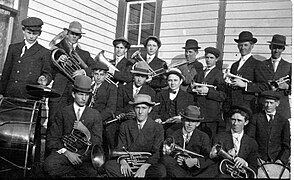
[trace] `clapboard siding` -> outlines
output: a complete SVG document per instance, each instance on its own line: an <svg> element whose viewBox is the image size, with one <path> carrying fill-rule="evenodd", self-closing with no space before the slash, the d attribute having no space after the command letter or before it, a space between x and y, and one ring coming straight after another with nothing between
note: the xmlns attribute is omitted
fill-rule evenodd
<svg viewBox="0 0 294 180"><path fill-rule="evenodd" d="M108 57L112 57L113 53L113 49L112 42L115 37L116 29L116 21L118 9L118 0L99 0L99 2L92 0L85 0L81 1L75 0L48 0L44 1L40 0L30 0L29 4L28 15L29 17L32 16L40 17L44 22L43 31L41 36L39 42L46 47L49 48L49 43L52 39L54 37L64 29L62 28L67 28L70 22L74 21L78 21L82 24L83 28L83 32L85 33L79 41L81 48L90 52L93 58L102 50L105 50L105 55Z"/></svg>

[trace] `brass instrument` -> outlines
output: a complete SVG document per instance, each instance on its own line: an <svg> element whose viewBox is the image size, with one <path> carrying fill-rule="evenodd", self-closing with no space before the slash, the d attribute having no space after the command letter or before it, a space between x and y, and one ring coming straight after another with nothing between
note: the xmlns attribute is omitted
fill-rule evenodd
<svg viewBox="0 0 294 180"><path fill-rule="evenodd" d="M112 157L116 157L118 156L117 162L119 163L122 159L126 160L130 167L134 175L138 169L144 164L145 164L148 159L152 154L148 152L131 152L127 151L125 147L123 145L122 150L123 148L124 152L114 151L112 153Z"/></svg>
<svg viewBox="0 0 294 180"><path fill-rule="evenodd" d="M250 167L244 166L241 168L237 168L233 165L235 165L234 161L234 157L233 157L222 149L221 145L217 144L213 146L211 151L210 154L210 158L215 158L213 157L219 156L224 158L221 162L219 166L219 169L222 174L229 174L231 177L236 178L256 178L256 174Z"/></svg>
<svg viewBox="0 0 294 180"><path fill-rule="evenodd" d="M275 80L269 81L269 83L272 88L272 90L277 91L279 90L279 85L286 82L290 81L290 79L289 75L285 75L287 76L282 77L277 80Z"/></svg>
<svg viewBox="0 0 294 180"><path fill-rule="evenodd" d="M227 69L225 74L224 75L225 82L229 84L232 84L233 79L239 79L243 81L248 83L252 81L245 79L247 78L244 78L239 75L235 75L230 73L228 69Z"/></svg>
<svg viewBox="0 0 294 180"><path fill-rule="evenodd" d="M192 82L191 84L192 92L196 92L195 89L195 87L203 87L204 86L210 88L214 88L216 91L217 86L206 84L208 83L202 83Z"/></svg>
<svg viewBox="0 0 294 180"><path fill-rule="evenodd" d="M155 76L156 72L156 71L153 70L149 65L143 58L141 55L140 49L138 50L134 53L132 54L131 58L136 60L137 62L140 61L144 62L146 67L148 67L148 69L150 72L152 77Z"/></svg>
<svg viewBox="0 0 294 180"><path fill-rule="evenodd" d="M95 102L95 98L98 91L97 85L96 87L95 85L92 91L91 98L88 106L92 108L94 106Z"/></svg>
<svg viewBox="0 0 294 180"><path fill-rule="evenodd" d="M53 49L51 52L51 59L54 65L61 71L66 75L66 77L72 81L74 81L74 78L73 73L78 70L88 68L88 67L73 48L73 47L68 41L66 37L67 31L68 30L65 30L57 35L50 43L49 46ZM58 59L61 55L65 55L67 59L63 60Z"/></svg>
<svg viewBox="0 0 294 180"><path fill-rule="evenodd" d="M135 114L132 110L131 112L125 113L121 113L118 115L113 119L105 122L104 124L106 125L114 122L119 121L126 119L126 117L133 116L131 117L135 117Z"/></svg>

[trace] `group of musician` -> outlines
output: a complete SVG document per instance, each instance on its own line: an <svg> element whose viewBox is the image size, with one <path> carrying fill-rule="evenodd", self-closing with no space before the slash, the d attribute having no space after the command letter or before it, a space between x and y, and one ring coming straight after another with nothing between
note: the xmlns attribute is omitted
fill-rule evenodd
<svg viewBox="0 0 294 180"><path fill-rule="evenodd" d="M22 21L24 41L9 46L0 83L0 99L4 96L28 99L36 99L27 93L26 84L38 84L46 86L51 82L53 88L60 96L56 98L49 97L49 115L47 127L45 160L43 169L45 173L52 177L178 177L220 178L235 177L253 177L257 175L259 167L266 163L276 163L288 168L290 164L290 111L289 96L291 92L291 64L282 59L281 55L287 45L285 36L276 34L269 43L271 57L264 61L256 60L251 53L257 40L250 31L242 31L235 41L242 57L231 65L230 71L224 73L216 66L222 54L217 48L209 47L204 48L206 65L205 70L197 55L200 48L196 39L188 39L183 47L185 55L184 63L167 64L156 55L162 44L157 36L149 36L143 43L146 54L136 51L130 59L125 58L131 45L123 36L113 41L115 58L109 62L111 66L98 58L94 60L88 51L82 50L78 43L83 34L81 24L77 21L71 22L68 28L64 28L62 41L55 43L49 50L38 44L37 39L41 35L43 20L31 16ZM61 65L68 64L68 59L77 57L82 60L83 65L70 76L56 67L52 61ZM66 140L73 138L76 134L80 134L87 139L81 144L75 143L73 148ZM56 48L63 49L66 53L60 55L57 60L53 60L51 54Z"/></svg>

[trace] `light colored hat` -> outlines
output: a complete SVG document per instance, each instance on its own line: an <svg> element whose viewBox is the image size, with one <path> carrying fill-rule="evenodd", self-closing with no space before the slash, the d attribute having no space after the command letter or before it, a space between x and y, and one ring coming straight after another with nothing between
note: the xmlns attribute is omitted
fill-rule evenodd
<svg viewBox="0 0 294 180"><path fill-rule="evenodd" d="M153 106L157 103L151 101L151 96L150 96L146 94L138 94L134 97L134 101L129 101L129 104L133 105L142 104L148 104L149 106Z"/></svg>
<svg viewBox="0 0 294 180"><path fill-rule="evenodd" d="M79 75L74 78L74 82L73 89L80 92L88 93L92 92L91 85L92 81L90 77L83 75Z"/></svg>
<svg viewBox="0 0 294 180"><path fill-rule="evenodd" d="M166 74L167 78L170 74L175 74L181 78L181 79L185 80L185 78L182 73L178 68L170 68L170 69Z"/></svg>
<svg viewBox="0 0 294 180"><path fill-rule="evenodd" d="M148 63L141 61L138 62L134 65L132 70L130 70L131 73L136 74L140 74L145 75L147 76L151 74L150 70L149 72L149 68L146 64Z"/></svg>
<svg viewBox="0 0 294 180"><path fill-rule="evenodd" d="M82 33L82 26L78 21L74 21L69 24L69 28L64 28L64 30L72 31L72 32L80 34L84 34L86 33Z"/></svg>

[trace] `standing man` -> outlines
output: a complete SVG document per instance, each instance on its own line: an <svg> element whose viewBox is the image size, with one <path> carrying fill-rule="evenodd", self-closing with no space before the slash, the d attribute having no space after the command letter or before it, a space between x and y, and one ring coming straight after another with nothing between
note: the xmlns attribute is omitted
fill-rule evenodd
<svg viewBox="0 0 294 180"><path fill-rule="evenodd" d="M160 155L160 151L161 145L164 139L163 127L148 116L156 102L151 102L151 96L143 94L139 94L129 103L133 106L135 113L135 118L124 121L121 125L119 136L118 145L116 149L119 152L124 152L128 151L129 153L136 152L144 152L151 153L151 155L135 169L131 170L131 162L129 165L125 158L111 160L105 163L105 169L109 177L138 177L142 178L147 177L164 177L166 173L160 174L158 173L162 171L162 166L158 164L158 162ZM132 161L132 156L128 158ZM136 164L135 160L132 162Z"/></svg>
<svg viewBox="0 0 294 180"><path fill-rule="evenodd" d="M37 42L38 37L41 35L43 22L42 20L36 17L31 17L24 19L21 23L24 37L24 41L9 46L8 51L3 70L2 75L0 82L0 99L4 96L20 98L33 98L28 95L26 89L26 85L31 84L37 84L46 85L50 83L52 78L51 73L51 64L49 50L45 48Z"/></svg>
<svg viewBox="0 0 294 180"><path fill-rule="evenodd" d="M163 149L164 154L169 154L162 157L161 162L166 168L167 177L173 177L171 178L178 177L196 177L202 171L210 164L208 159L210 150L210 142L209 138L207 134L197 129L203 119L204 118L200 118L200 112L198 106L189 105L181 115L182 117L182 128L175 131L172 135L175 145L180 147L185 150L202 155L200 156L195 156L195 155L183 152L184 153L177 154L177 151L173 152L169 152L168 146L164 145L164 151Z"/></svg>
<svg viewBox="0 0 294 180"><path fill-rule="evenodd" d="M203 73L197 73L194 79L195 82L201 84L194 87L193 89L194 83L191 84L192 90L195 100L200 108L201 113L204 118L201 124L201 130L207 133L210 137L214 137L217 133L219 128L219 124L222 120L222 102L226 99L225 88L225 83L223 79L223 75L221 71L216 67L216 63L221 52L217 49L212 47L208 47L204 50L205 52L205 58L207 67ZM205 84L215 86L213 87L205 86Z"/></svg>
<svg viewBox="0 0 294 180"><path fill-rule="evenodd" d="M185 47L182 48L185 49L185 57L188 63L181 66L179 68L184 76L185 78L185 79L181 87L184 91L186 91L188 87L192 82L196 74L202 74L203 72L203 67L202 63L198 62L196 59L196 57L198 53L198 49L202 48L198 46L198 41L194 39L188 39L185 44Z"/></svg>
<svg viewBox="0 0 294 180"><path fill-rule="evenodd" d="M82 139L94 145L102 145L102 120L99 112L86 106L86 104L92 91L91 86L91 78L83 75L77 75L74 82L72 96L74 100L74 103L59 110L54 117L54 120L51 127L47 133L47 147L51 154L45 159L44 166L44 170L52 177L93 177L97 176L97 172L93 167L91 160L91 145L88 151L84 150L88 147L87 144L81 142L77 143L65 143L68 141L64 141L65 136L71 136L67 139L71 140L75 136L72 131L78 131L78 134L86 135L87 139ZM71 144L79 151L75 152L71 151Z"/></svg>
<svg viewBox="0 0 294 180"><path fill-rule="evenodd" d="M65 36L62 41L57 44L53 44L56 46L64 50L69 49L73 50L67 53L71 54L75 52L89 68L84 68L77 70L72 74L73 78L78 75L86 75L91 76L92 71L92 67L95 63L95 62L88 51L82 50L78 44L79 39L81 38L83 33L82 30L82 26L78 21L74 21L69 24L69 28L64 28ZM58 98L49 98L49 114L48 127L49 129L52 123L52 118L58 110L64 107L73 103L73 99L71 94L73 82L65 74L55 67L54 66L53 72L54 82L52 88L62 95ZM67 61L68 57L65 55L61 55L57 61ZM68 44L70 47L65 46Z"/></svg>
<svg viewBox="0 0 294 180"><path fill-rule="evenodd" d="M259 163L262 164L266 162L272 162L286 164L290 161L290 126L289 121L282 116L277 110L280 103L280 98L278 92L270 91L265 91L260 95L263 99L264 105L264 110L254 115L249 125L248 129L247 134L256 140L258 144L258 151Z"/></svg>

